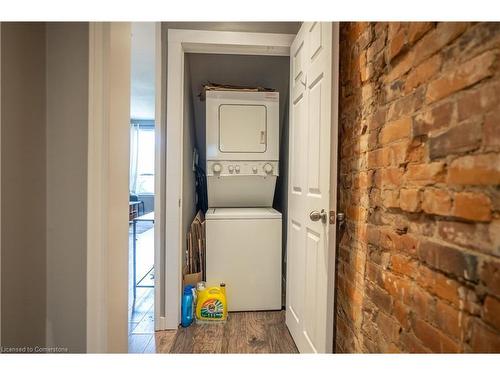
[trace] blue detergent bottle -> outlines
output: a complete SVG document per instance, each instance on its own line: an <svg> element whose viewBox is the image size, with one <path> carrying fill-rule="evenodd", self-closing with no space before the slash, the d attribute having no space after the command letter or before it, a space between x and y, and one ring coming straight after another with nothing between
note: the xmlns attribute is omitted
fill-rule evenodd
<svg viewBox="0 0 500 375"><path fill-rule="evenodd" d="M191 325L193 321L194 317L194 312L193 308L194 302L194 296L193 289L196 288L192 285L188 285L184 287L184 289L181 304L181 324L183 327L187 327Z"/></svg>

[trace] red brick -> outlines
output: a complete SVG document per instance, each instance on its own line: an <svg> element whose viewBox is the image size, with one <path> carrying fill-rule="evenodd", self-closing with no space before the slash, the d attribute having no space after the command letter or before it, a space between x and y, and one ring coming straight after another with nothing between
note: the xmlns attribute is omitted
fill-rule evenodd
<svg viewBox="0 0 500 375"><path fill-rule="evenodd" d="M385 168L381 169L377 172L380 176L381 187L385 188L396 187L400 186L402 183L403 171L399 168L394 167L390 168Z"/></svg>
<svg viewBox="0 0 500 375"><path fill-rule="evenodd" d="M404 331L401 335L401 341L404 347L408 353L429 353L430 351L429 349L422 345L421 341L416 338L414 334L410 333L405 333Z"/></svg>
<svg viewBox="0 0 500 375"><path fill-rule="evenodd" d="M349 205L346 209L346 218L350 220L356 221L360 221L364 222L365 221L367 216L367 212L365 208L359 206L353 205Z"/></svg>
<svg viewBox="0 0 500 375"><path fill-rule="evenodd" d="M362 50L358 58L358 68L360 72L360 77L362 82L365 82L367 79L367 73L366 64L367 64L366 57L366 52Z"/></svg>
<svg viewBox="0 0 500 375"><path fill-rule="evenodd" d="M459 283L441 274L422 266L417 274L417 283L439 297L451 303L454 307L459 307L462 303L459 291L460 287Z"/></svg>
<svg viewBox="0 0 500 375"><path fill-rule="evenodd" d="M397 341L399 335L399 331L400 327L397 321L393 317L386 314L382 312L378 312L376 320L376 323L380 333L390 342Z"/></svg>
<svg viewBox="0 0 500 375"><path fill-rule="evenodd" d="M393 312L394 316L402 327L406 330L408 330L410 326L410 308L403 303L397 300L395 301L394 302L394 308Z"/></svg>
<svg viewBox="0 0 500 375"><path fill-rule="evenodd" d="M378 108L376 112L368 119L368 129L372 130L378 128L385 123L386 113L387 112L385 108Z"/></svg>
<svg viewBox="0 0 500 375"><path fill-rule="evenodd" d="M419 164L424 162L427 161L426 154L426 149L425 144L419 141L413 141L410 145L410 147L407 153L406 161L409 163L419 163Z"/></svg>
<svg viewBox="0 0 500 375"><path fill-rule="evenodd" d="M394 301L400 301L408 305L411 301L412 291L412 282L407 279L388 272L384 272L383 275L383 288L387 291Z"/></svg>
<svg viewBox="0 0 500 375"><path fill-rule="evenodd" d="M467 192L461 192L454 195L453 216L459 217L470 220L481 221L491 221L491 200L485 195L481 193Z"/></svg>
<svg viewBox="0 0 500 375"><path fill-rule="evenodd" d="M412 137L415 137L432 134L450 125L452 121L454 106L452 102L445 102L423 112L415 117L412 124Z"/></svg>
<svg viewBox="0 0 500 375"><path fill-rule="evenodd" d="M388 40L390 40L394 38L401 30L404 26L404 23L402 22L388 22L388 26L387 30L388 36Z"/></svg>
<svg viewBox="0 0 500 375"><path fill-rule="evenodd" d="M489 323L498 330L500 330L500 301L493 297L487 296L484 302L484 320Z"/></svg>
<svg viewBox="0 0 500 375"><path fill-rule="evenodd" d="M391 254L391 268L394 272L402 274L410 277L414 277L416 273L416 262L410 258L406 256L399 254Z"/></svg>
<svg viewBox="0 0 500 375"><path fill-rule="evenodd" d="M384 126L380 132L379 137L379 141L381 144L385 144L401 139L409 137L411 132L411 126L412 120L408 117L404 118L391 122Z"/></svg>
<svg viewBox="0 0 500 375"><path fill-rule="evenodd" d="M429 324L424 321L420 319L415 319L413 326L414 331L416 336L421 340L424 345L430 348L433 352L438 353L456 353L460 351L460 349L457 343Z"/></svg>
<svg viewBox="0 0 500 375"><path fill-rule="evenodd" d="M382 148L371 151L367 153L367 168L371 169L372 168L388 167L391 163L391 153L390 155L391 150L388 148Z"/></svg>
<svg viewBox="0 0 500 375"><path fill-rule="evenodd" d="M474 58L446 73L440 77L429 83L426 94L426 102L431 103L447 96L453 93L470 86L483 79L492 75L493 73L493 67L496 57L494 52L488 51Z"/></svg>
<svg viewBox="0 0 500 375"><path fill-rule="evenodd" d="M492 82L494 83L481 85L476 89L468 90L461 95L457 103L458 115L458 120L462 121L478 115L482 115L486 113L491 109L497 108L500 102L500 82Z"/></svg>
<svg viewBox="0 0 500 375"><path fill-rule="evenodd" d="M368 285L365 291L367 295L374 305L379 309L384 311L390 315L392 308L392 298L389 294L379 287L375 286Z"/></svg>
<svg viewBox="0 0 500 375"><path fill-rule="evenodd" d="M480 224L460 222L444 221L440 221L437 223L438 229L438 234L440 238L448 242L464 247L478 250L500 256L500 239L494 236L499 229L492 225L491 228L486 224ZM495 253L495 248L498 248L498 253Z"/></svg>
<svg viewBox="0 0 500 375"><path fill-rule="evenodd" d="M447 191L443 190L436 189L430 188L432 189L425 189L423 194L422 207L423 211L429 214L433 214L445 216L449 215L451 211L451 196Z"/></svg>
<svg viewBox="0 0 500 375"><path fill-rule="evenodd" d="M479 353L500 353L500 336L499 332L492 329L488 327L483 323L478 320L474 320L472 327L472 335L470 344L473 351Z"/></svg>
<svg viewBox="0 0 500 375"><path fill-rule="evenodd" d="M438 300L436 304L434 314L433 321L437 327L438 327L445 333L460 341L465 341L465 334L468 328L468 315L462 312L460 312L455 308L444 302Z"/></svg>
<svg viewBox="0 0 500 375"><path fill-rule="evenodd" d="M455 159L448 168L448 175L447 182L450 184L473 185L496 185L500 184L500 154L483 154L481 155L468 155Z"/></svg>
<svg viewBox="0 0 500 375"><path fill-rule="evenodd" d="M367 243L375 246L379 246L380 242L380 232L378 228L376 226L369 224L367 227L366 233L367 239Z"/></svg>
<svg viewBox="0 0 500 375"><path fill-rule="evenodd" d="M399 192L396 190L383 190L382 193L382 201L383 205L387 208L399 208Z"/></svg>
<svg viewBox="0 0 500 375"><path fill-rule="evenodd" d="M465 31L468 25L466 23L450 22L443 22L438 24L436 28L425 35L415 46L415 63L419 63L443 48L445 46L456 38Z"/></svg>
<svg viewBox="0 0 500 375"><path fill-rule="evenodd" d="M414 62L414 58L415 54L413 50L411 50L400 59L399 59L395 66L390 69L384 80L385 84L391 82L400 77L409 71L412 67Z"/></svg>
<svg viewBox="0 0 500 375"><path fill-rule="evenodd" d="M432 22L411 22L410 24L409 22L408 33L408 43L413 44L421 38L428 31L432 28L433 24Z"/></svg>
<svg viewBox="0 0 500 375"><path fill-rule="evenodd" d="M484 286L488 292L500 298L500 261L485 261L481 267L480 276L481 281Z"/></svg>
<svg viewBox="0 0 500 375"><path fill-rule="evenodd" d="M406 44L406 30L404 29L400 29L400 30L388 43L387 49L388 51L388 57L389 61L391 60L403 51Z"/></svg>
<svg viewBox="0 0 500 375"><path fill-rule="evenodd" d="M405 81L404 90L405 94L410 92L422 84L426 83L433 77L434 77L441 67L442 59L440 55L434 55L434 56L423 62L418 66L411 71Z"/></svg>
<svg viewBox="0 0 500 375"><path fill-rule="evenodd" d="M411 306L413 313L417 315L420 319L429 320L435 304L435 301L431 294L421 288L415 287L412 292Z"/></svg>
<svg viewBox="0 0 500 375"><path fill-rule="evenodd" d="M387 115L387 120L392 121L398 120L404 117L410 117L417 111L421 108L424 100L424 88L420 87L415 91L405 96L401 96L396 100L392 102L390 106Z"/></svg>
<svg viewBox="0 0 500 375"><path fill-rule="evenodd" d="M477 266L478 261L476 256L453 247L443 245L426 240L420 242L418 250L419 259L434 268L453 275L473 281L477 281L478 277Z"/></svg>
<svg viewBox="0 0 500 375"><path fill-rule="evenodd" d="M483 144L487 150L500 150L500 110L499 110L486 114L483 127Z"/></svg>
<svg viewBox="0 0 500 375"><path fill-rule="evenodd" d="M462 153L473 150L478 148L481 142L481 124L477 122L475 123L467 123L452 127L448 129L443 133L435 137L429 138L429 155L431 159L441 158L453 154Z"/></svg>
<svg viewBox="0 0 500 375"><path fill-rule="evenodd" d="M410 157L409 152L410 142L407 140L403 140L391 144L384 147L388 150L389 165L395 166L399 166L406 163Z"/></svg>
<svg viewBox="0 0 500 375"><path fill-rule="evenodd" d="M411 256L416 256L417 252L418 240L410 234L406 234L400 235L396 233L391 237L392 245L395 250L403 252Z"/></svg>
<svg viewBox="0 0 500 375"><path fill-rule="evenodd" d="M381 36L374 40L370 47L367 49L366 53L367 57L367 61L372 62L375 58L378 53L385 47L385 37Z"/></svg>
<svg viewBox="0 0 500 375"><path fill-rule="evenodd" d="M428 185L433 184L442 180L442 175L444 168L444 163L440 162L433 162L435 163L417 164L410 164L405 174L405 179L407 182L419 185Z"/></svg>
<svg viewBox="0 0 500 375"><path fill-rule="evenodd" d="M384 283L382 276L382 271L380 266L370 261L366 261L366 279L381 287L383 287Z"/></svg>
<svg viewBox="0 0 500 375"><path fill-rule="evenodd" d="M355 189L364 189L370 186L371 186L372 176L373 178L373 172L371 171L364 171L357 174L353 180L353 184L352 187Z"/></svg>
<svg viewBox="0 0 500 375"><path fill-rule="evenodd" d="M401 189L400 192L400 200L399 198L400 207L402 210L410 212L419 212L421 208L421 193L420 189Z"/></svg>

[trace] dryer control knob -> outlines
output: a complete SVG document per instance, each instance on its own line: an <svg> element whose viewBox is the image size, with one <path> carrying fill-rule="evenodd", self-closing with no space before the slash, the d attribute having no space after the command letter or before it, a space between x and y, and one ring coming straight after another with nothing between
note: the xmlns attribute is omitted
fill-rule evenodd
<svg viewBox="0 0 500 375"><path fill-rule="evenodd" d="M239 173L240 171L240 166L238 165L236 165L235 168L236 173Z"/></svg>
<svg viewBox="0 0 500 375"><path fill-rule="evenodd" d="M218 173L220 173L222 169L222 166L218 163L217 163L212 166L212 168L213 172Z"/></svg>
<svg viewBox="0 0 500 375"><path fill-rule="evenodd" d="M228 171L231 173L233 173L234 169L235 168L231 165L228 166Z"/></svg>
<svg viewBox="0 0 500 375"><path fill-rule="evenodd" d="M265 163L263 167L265 172L268 174L270 174L273 170L273 166L269 163Z"/></svg>

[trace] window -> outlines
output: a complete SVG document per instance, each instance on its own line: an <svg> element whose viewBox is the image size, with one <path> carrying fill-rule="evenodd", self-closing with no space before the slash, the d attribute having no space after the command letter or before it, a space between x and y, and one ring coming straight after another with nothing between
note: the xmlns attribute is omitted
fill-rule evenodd
<svg viewBox="0 0 500 375"><path fill-rule="evenodd" d="M154 195L154 176L155 154L155 136L154 127L151 122L145 124L144 121L137 122L133 121L131 125L131 135L130 140L131 144L130 151L130 191L138 195Z"/></svg>

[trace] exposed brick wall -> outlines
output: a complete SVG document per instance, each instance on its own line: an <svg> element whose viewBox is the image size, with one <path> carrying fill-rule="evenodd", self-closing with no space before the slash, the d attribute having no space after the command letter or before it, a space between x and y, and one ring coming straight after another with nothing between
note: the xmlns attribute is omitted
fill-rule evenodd
<svg viewBox="0 0 500 375"><path fill-rule="evenodd" d="M488 23L347 23L341 24L340 65L340 209L346 213L347 221L341 236L337 264L337 285L336 348L338 352L500 352L500 24Z"/></svg>

